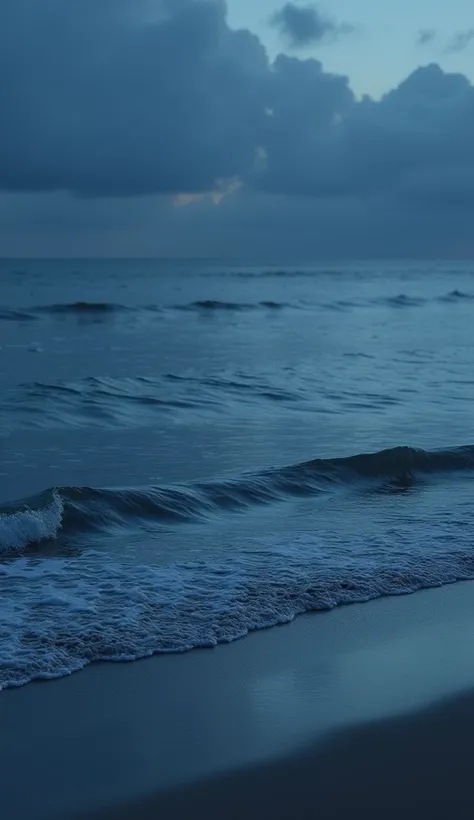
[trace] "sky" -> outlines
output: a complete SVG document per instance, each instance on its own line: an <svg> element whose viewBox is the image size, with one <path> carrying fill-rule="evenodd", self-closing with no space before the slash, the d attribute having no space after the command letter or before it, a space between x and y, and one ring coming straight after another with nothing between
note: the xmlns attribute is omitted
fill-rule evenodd
<svg viewBox="0 0 474 820"><path fill-rule="evenodd" d="M474 258L474 12L464 0L400 0L391 7L371 0L335 0L327 5L261 0L167 0L0 0L0 256L127 256L220 257L251 260L308 262L331 258L416 257Z"/></svg>
<svg viewBox="0 0 474 820"><path fill-rule="evenodd" d="M357 94L368 94L379 97L398 84L414 69L431 61L437 62L446 71L462 72L474 81L474 36L471 48L449 50L458 34L472 30L474 35L474 10L468 0L401 0L395 2L376 0L329 0L316 6L333 20L345 22L353 26L352 35L332 42L312 44L299 54L305 57L311 56L321 59L327 71L345 74L350 77L352 87ZM228 0L229 22L235 27L248 27L262 39L272 56L281 50L282 42L278 32L267 23L282 4L273 0ZM421 47L418 41L420 32L433 33L433 37Z"/></svg>

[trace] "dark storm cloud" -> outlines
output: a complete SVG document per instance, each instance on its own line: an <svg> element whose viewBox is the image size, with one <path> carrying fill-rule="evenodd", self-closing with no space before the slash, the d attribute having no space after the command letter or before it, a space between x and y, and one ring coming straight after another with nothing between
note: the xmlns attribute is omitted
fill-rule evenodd
<svg viewBox="0 0 474 820"><path fill-rule="evenodd" d="M253 181L263 190L319 197L341 196L407 198L429 190L431 199L442 199L448 189L451 200L458 192L463 201L470 188L462 179L470 180L474 163L474 89L463 75L446 75L436 64L417 70L408 79L378 102L366 98L359 102L355 100L343 78L325 74L317 63L279 58L273 76L275 97L274 116L268 118L266 137L266 166ZM286 93L289 85L294 89L293 96Z"/></svg>
<svg viewBox="0 0 474 820"><path fill-rule="evenodd" d="M311 5L303 6L288 2L271 17L271 24L279 29L284 38L294 47L303 47L325 39L329 34L333 37L351 30L351 27L346 24L340 25L321 14L317 7Z"/></svg>
<svg viewBox="0 0 474 820"><path fill-rule="evenodd" d="M208 190L221 178L232 177L253 166L256 134L263 115L262 81L266 80L267 64L265 52L258 39L246 31L231 32L226 24L223 3L162 0L148 5L154 12L154 22L147 22L145 0L134 3L119 0L2 0L0 7L0 103L3 117L0 133L0 186L12 190L44 190L67 189L83 195L127 195L155 191Z"/></svg>
<svg viewBox="0 0 474 820"><path fill-rule="evenodd" d="M416 42L418 46L424 46L429 44L433 42L436 37L436 31L433 29L421 29L417 35Z"/></svg>
<svg viewBox="0 0 474 820"><path fill-rule="evenodd" d="M320 62L281 55L270 63L261 42L249 32L229 29L223 3L194 0L138 0L2 0L0 7L0 101L2 117L0 132L0 238L3 246L14 233L20 246L27 234L45 246L47 232L67 235L72 245L106 253L105 242L124 253L179 253L185 249L210 254L237 247L245 233L248 254L263 246L312 247L318 252L368 248L383 247L390 253L425 246L464 247L471 233L470 221L474 200L474 88L463 74L445 74L436 64L417 70L379 101L355 98L347 78L326 72ZM173 194L206 193L202 202L185 196L175 207ZM210 195L215 190L234 190L216 206ZM25 198L26 192L35 192L31 208Z"/></svg>
<svg viewBox="0 0 474 820"><path fill-rule="evenodd" d="M465 31L457 33L453 38L446 50L451 53L463 51L465 49L473 42L474 38L474 27Z"/></svg>

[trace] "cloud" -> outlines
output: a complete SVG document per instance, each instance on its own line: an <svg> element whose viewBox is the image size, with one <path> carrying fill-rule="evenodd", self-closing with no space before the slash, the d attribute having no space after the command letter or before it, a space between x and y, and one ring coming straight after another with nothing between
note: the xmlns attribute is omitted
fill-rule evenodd
<svg viewBox="0 0 474 820"><path fill-rule="evenodd" d="M256 37L246 31L232 32L226 24L224 3L193 0L158 0L153 5L155 20L148 21L146 0L139 0L133 5L122 0L2 0L0 7L0 73L9 80L0 89L2 124L0 135L0 187L12 190L70 190L82 196L147 194L153 192L203 191L252 167L255 154L255 134L263 115L262 92L268 69L265 50Z"/></svg>
<svg viewBox="0 0 474 820"><path fill-rule="evenodd" d="M286 38L292 47L302 47L310 45L325 39L328 35L334 37L340 34L349 32L352 28L347 24L338 24L321 14L315 5L300 6L289 1L271 17L271 23L280 30L281 34Z"/></svg>
<svg viewBox="0 0 474 820"><path fill-rule="evenodd" d="M416 42L418 46L424 46L432 43L436 37L436 31L433 29L420 29L417 35Z"/></svg>
<svg viewBox="0 0 474 820"><path fill-rule="evenodd" d="M256 35L229 28L223 3L203 0L138 0L133 6L126 0L2 0L0 7L0 73L9 80L0 86L2 121L0 140L0 242L3 252L71 253L178 254L289 256L458 253L460 248L473 247L471 217L474 201L474 88L464 75L444 73L437 64L418 69L380 100L355 97L348 78L325 71L320 61L280 55L271 62Z"/></svg>
<svg viewBox="0 0 474 820"><path fill-rule="evenodd" d="M325 73L319 63L279 57L273 70L274 116L269 118L265 137L266 163L263 169L251 175L250 183L266 191L323 198L354 196L366 201L377 195L401 199L416 195L416 187L424 188L428 177L438 178L440 169L444 169L442 179L447 180L445 169L463 167L467 171L474 167L474 89L463 75L446 74L436 65L418 69L398 87L377 102L367 98L357 102L344 78ZM430 195L438 200L444 196L444 184L440 184ZM461 186L461 179L456 171L457 184Z"/></svg>
<svg viewBox="0 0 474 820"><path fill-rule="evenodd" d="M471 44L474 39L474 27L465 31L457 33L453 38L451 42L447 47L446 51L451 53L463 51Z"/></svg>

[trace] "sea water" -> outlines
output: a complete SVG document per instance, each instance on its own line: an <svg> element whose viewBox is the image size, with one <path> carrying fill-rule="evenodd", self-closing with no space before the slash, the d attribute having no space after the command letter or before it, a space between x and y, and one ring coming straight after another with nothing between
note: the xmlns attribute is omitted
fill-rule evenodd
<svg viewBox="0 0 474 820"><path fill-rule="evenodd" d="M304 266L192 261L13 261L0 262L0 688L68 674L95 660L132 660L156 653L186 651L243 638L249 631L289 622L299 614L474 577L472 482L474 475L474 266L460 263L380 262Z"/></svg>

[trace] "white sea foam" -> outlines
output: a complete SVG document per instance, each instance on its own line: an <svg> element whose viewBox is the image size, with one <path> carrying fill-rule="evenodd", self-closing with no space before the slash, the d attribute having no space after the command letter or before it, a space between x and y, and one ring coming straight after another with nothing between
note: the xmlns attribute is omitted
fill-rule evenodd
<svg viewBox="0 0 474 820"><path fill-rule="evenodd" d="M166 566L147 566L110 560L105 553L91 551L66 557L23 556L0 564L0 688L19 686L33 679L58 677L75 672L94 660L128 661L158 653L181 652L197 647L209 647L241 638L253 630L289 622L301 613L383 596L409 593L416 590L474 577L474 560L469 529L459 529L455 540L448 524L434 521L431 528L407 526L368 538L355 534L350 540L337 534L309 535L283 541L274 539L252 544L239 552L222 552L220 559L177 563Z"/></svg>
<svg viewBox="0 0 474 820"><path fill-rule="evenodd" d="M0 553L7 551L17 551L25 549L29 545L43 540L55 538L61 526L64 507L59 494L55 492L49 504L44 507L36 509L28 508L0 515Z"/></svg>

